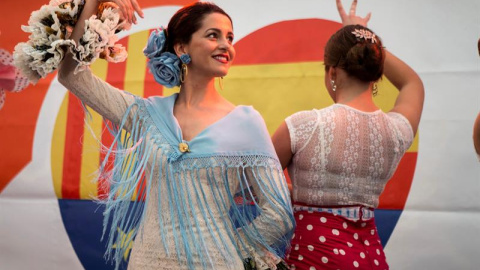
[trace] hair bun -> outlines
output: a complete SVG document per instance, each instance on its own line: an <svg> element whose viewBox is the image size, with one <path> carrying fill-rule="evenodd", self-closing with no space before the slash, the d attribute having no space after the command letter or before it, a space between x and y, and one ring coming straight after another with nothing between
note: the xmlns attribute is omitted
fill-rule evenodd
<svg viewBox="0 0 480 270"><path fill-rule="evenodd" d="M363 81L376 81L382 76L383 72L383 54L380 47L376 43L364 42L360 42L351 47L346 56L344 69L345 69L347 73Z"/></svg>

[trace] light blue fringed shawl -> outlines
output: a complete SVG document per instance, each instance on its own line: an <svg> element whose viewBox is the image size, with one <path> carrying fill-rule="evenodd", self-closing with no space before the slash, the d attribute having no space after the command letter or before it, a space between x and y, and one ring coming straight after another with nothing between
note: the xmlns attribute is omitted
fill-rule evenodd
<svg viewBox="0 0 480 270"><path fill-rule="evenodd" d="M243 259L250 256L249 249L262 254L265 249L282 257L282 248L288 247L293 232L294 220L287 185L264 122L259 113L249 106L238 106L226 116L209 126L189 142L183 141L181 129L173 115L173 107L178 94L167 97L135 98L135 103L129 106L121 123L111 130L115 140L107 152L101 171L103 176L109 179L110 191L107 197L100 201L105 204L103 235L107 238L107 259L113 259L117 268L142 227L151 193L155 189L159 190L158 209L168 209L169 218L164 220L161 213L156 213L159 222L160 234L166 254L176 253L178 258L182 258L189 269L194 269L194 260L200 258L204 269L214 269L198 223L206 223L207 231L225 257L239 256ZM166 242L167 226L169 235L173 235L175 250L169 250ZM178 148L181 141L188 144L190 152L183 152ZM219 225L227 228L227 234L217 234ZM159 170L158 181L153 181L154 170ZM226 242L235 243L235 250L228 249ZM212 212L225 213L218 218L212 218ZM109 166L107 160L114 157L114 164ZM209 199L213 199L214 203L201 204ZM160 186L167 189L161 192ZM229 188L236 185L234 191ZM125 235L119 232L130 232ZM122 131L125 127L129 132Z"/></svg>

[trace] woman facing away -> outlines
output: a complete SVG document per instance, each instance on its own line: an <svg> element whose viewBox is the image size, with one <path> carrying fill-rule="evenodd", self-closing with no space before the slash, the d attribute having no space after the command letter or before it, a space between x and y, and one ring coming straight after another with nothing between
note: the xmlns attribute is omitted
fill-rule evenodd
<svg viewBox="0 0 480 270"><path fill-rule="evenodd" d="M59 81L86 104L117 126L114 132L116 149L109 148L106 157L115 154L114 168L109 172L103 167L104 174L111 175L109 196L105 200L104 224L109 250L107 256L114 259L117 268L132 241L133 246L128 265L128 269L244 269L244 260L256 263L257 269L275 268L283 255L279 249L288 245L293 232L294 220L287 186L277 157L264 122L259 113L250 106L235 106L218 94L214 87L214 78L226 76L235 55L232 19L219 7L210 3L198 2L178 10L171 19L166 29L152 32L144 52L149 59L149 67L157 82L169 87L180 85L180 92L171 96L143 98L120 91L93 75L89 69L74 74L76 63L70 54L66 56L59 70ZM71 36L77 43L83 33L83 21L94 13L100 1L88 0ZM136 22L135 13L142 14L136 1L115 0L129 22ZM129 131L122 141L122 129ZM138 185L146 187L137 192ZM239 197L244 207L238 206Z"/></svg>
<svg viewBox="0 0 480 270"><path fill-rule="evenodd" d="M288 117L273 136L273 142L282 165L287 168L292 181L292 195L296 227L287 261L291 269L389 269L374 222L374 208L378 206L379 196L396 169L402 157L412 143L418 127L423 106L424 88L419 76L406 64L383 48L381 40L366 26L370 16L362 18L355 15L357 0L353 1L349 14L345 13L340 0L337 0L337 6L344 26L330 37L325 48L325 81L326 87L335 104L325 108L298 112ZM376 91L375 83L384 74L400 92L391 111L384 113L374 103L371 93Z"/></svg>

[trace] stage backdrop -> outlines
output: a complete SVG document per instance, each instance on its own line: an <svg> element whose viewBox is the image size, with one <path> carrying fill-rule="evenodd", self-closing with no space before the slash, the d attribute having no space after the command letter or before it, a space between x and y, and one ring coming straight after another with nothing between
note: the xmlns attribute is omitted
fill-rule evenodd
<svg viewBox="0 0 480 270"><path fill-rule="evenodd" d="M358 14L374 13L369 26L381 36L387 48L412 66L424 81L426 93L424 112L415 142L405 155L397 171L382 195L376 215L380 234L391 269L480 269L480 263L480 164L474 153L471 134L474 119L480 108L480 57L477 50L477 41L480 37L479 2L475 0L455 1L413 1L372 0L359 2ZM91 199L102 192L91 179L102 157L95 136L107 145L111 138L101 135L106 126L99 115L93 112L88 127L84 122L84 112L78 99L69 93L52 75L19 93L8 93L5 106L0 113L0 269L113 269L103 259L105 244L100 242L102 211ZM325 107L333 103L324 86L323 50L329 36L341 27L334 0L288 1L216 1L234 20L236 59L219 92L234 103L253 105L263 115L271 134L285 117L297 111ZM127 48L129 56L125 63L109 64L100 59L91 68L97 76L120 88L141 96L168 95L179 90L165 88L155 83L146 66L146 58L141 54L151 30L165 25L176 10L192 1L140 0L146 16L128 32L121 33L121 43ZM19 27L28 23L29 13L46 3L38 0L3 0L0 4L0 47L12 52L16 43L27 40L27 36ZM379 93L374 101L385 111L392 108L398 91L384 78L379 85ZM350 1L343 3L347 9Z"/></svg>

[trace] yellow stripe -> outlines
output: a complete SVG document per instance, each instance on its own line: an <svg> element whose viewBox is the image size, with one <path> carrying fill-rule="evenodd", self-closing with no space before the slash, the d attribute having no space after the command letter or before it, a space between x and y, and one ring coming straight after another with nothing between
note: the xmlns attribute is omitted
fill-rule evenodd
<svg viewBox="0 0 480 270"><path fill-rule="evenodd" d="M418 152L418 145L419 137L418 139L419 135L417 131L417 135L416 135L412 144L408 150L406 151L409 152Z"/></svg>
<svg viewBox="0 0 480 270"><path fill-rule="evenodd" d="M303 62L301 63L268 64L233 66L224 80L224 90L218 90L222 95L235 104L253 105L262 115L266 122L268 129L271 135L287 116L299 111L326 107L334 103L329 95L325 86L325 71L323 62ZM374 99L375 104L384 111L388 111L392 109L399 91L384 77L378 85L378 94ZM408 151L416 152L418 148L418 136Z"/></svg>
<svg viewBox="0 0 480 270"><path fill-rule="evenodd" d="M80 199L90 199L97 196L98 192L97 185L95 181L95 174L98 169L100 161L100 154L99 150L101 145L101 139L103 118L96 112L89 108L92 118L90 119L86 118L88 122L84 126L82 156L81 166L80 193ZM91 67L93 73L101 79L105 80L107 75L108 63L104 60L96 60Z"/></svg>
<svg viewBox="0 0 480 270"><path fill-rule="evenodd" d="M135 95L143 96L144 92L144 83L146 68L146 58L143 54L143 50L148 39L149 35L149 31L143 31L130 35L128 41L128 56L126 64L125 81L125 90Z"/></svg>
<svg viewBox="0 0 480 270"><path fill-rule="evenodd" d="M322 62L307 62L304 63L270 64L260 65L238 66L232 67L228 75L224 79L224 90L218 90L222 95L235 104L253 105L262 115L266 122L268 129L271 135L287 116L299 111L325 107L334 103L328 94L324 85L324 67Z"/></svg>
<svg viewBox="0 0 480 270"><path fill-rule="evenodd" d="M64 154L67 117L68 104L69 96L67 91L63 100L56 120L52 137L51 163L52 177L54 188L57 198L62 199L62 191L63 169Z"/></svg>

